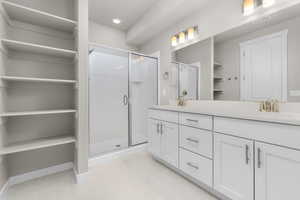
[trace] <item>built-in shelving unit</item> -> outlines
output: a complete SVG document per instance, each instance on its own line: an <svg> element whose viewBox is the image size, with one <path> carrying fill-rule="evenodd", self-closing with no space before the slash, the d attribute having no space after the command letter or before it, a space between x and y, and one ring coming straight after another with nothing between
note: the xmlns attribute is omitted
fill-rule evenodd
<svg viewBox="0 0 300 200"><path fill-rule="evenodd" d="M68 109L64 110L48 110L32 111L16 112L5 112L0 114L0 117L9 117L24 116L41 115L48 115L57 114L72 113L76 113L76 110L71 109Z"/></svg>
<svg viewBox="0 0 300 200"><path fill-rule="evenodd" d="M70 0L49 1L41 0L2 0L0 4L1 17L0 24L1 45L0 74L1 85L0 90L0 127L0 134L3 139L0 143L0 157L7 161L0 164L13 163L13 167L6 167L7 176L16 176L20 173L26 173L36 169L46 168L66 162L73 162L77 152L74 144L78 143L76 135L78 119L77 90L79 86L78 79L78 60L79 32L78 27L79 3L84 1ZM1 165L0 170L6 168ZM34 158L35 162L29 162Z"/></svg>
<svg viewBox="0 0 300 200"><path fill-rule="evenodd" d="M69 32L73 32L74 28L77 26L77 22L45 12L38 10L30 8L14 3L7 1L3 1L2 3L5 10L8 16L11 20L15 20L32 24L41 26L45 26L51 28Z"/></svg>
<svg viewBox="0 0 300 200"><path fill-rule="evenodd" d="M26 142L20 142L13 144L0 148L0 155L5 155L10 154L27 151L39 149L43 148L56 146L65 144L74 143L76 142L76 140L74 136L57 136L59 137L54 137L38 139L32 141Z"/></svg>
<svg viewBox="0 0 300 200"><path fill-rule="evenodd" d="M63 57L70 58L74 58L76 55L76 51L69 50L57 48L41 45L24 42L13 40L6 39L2 39L1 41L4 47L10 50L21 51L33 53L38 54L42 54L52 56Z"/></svg>
<svg viewBox="0 0 300 200"><path fill-rule="evenodd" d="M225 92L221 89L219 88L222 88L222 83L224 80L224 78L222 76L222 69L223 67L221 63L215 61L214 64L214 73L213 71L214 76L213 81L214 79L214 88L213 92L214 96L214 99L219 99L217 98Z"/></svg>

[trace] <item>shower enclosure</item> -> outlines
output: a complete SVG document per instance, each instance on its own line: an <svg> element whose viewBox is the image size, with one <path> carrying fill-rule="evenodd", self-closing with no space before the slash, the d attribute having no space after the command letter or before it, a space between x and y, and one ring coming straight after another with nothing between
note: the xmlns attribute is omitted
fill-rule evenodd
<svg viewBox="0 0 300 200"><path fill-rule="evenodd" d="M192 100L198 100L199 98L199 72L200 70L198 66L176 62L171 62L170 81L169 80L170 95L170 99L173 100L177 99L178 97L182 95L183 91L187 92L185 99Z"/></svg>
<svg viewBox="0 0 300 200"><path fill-rule="evenodd" d="M158 73L158 62L157 58L142 55L125 51L101 47L90 47L89 85L89 108L90 156L92 157L131 146L147 142L147 108L157 103L158 85L157 75Z"/></svg>

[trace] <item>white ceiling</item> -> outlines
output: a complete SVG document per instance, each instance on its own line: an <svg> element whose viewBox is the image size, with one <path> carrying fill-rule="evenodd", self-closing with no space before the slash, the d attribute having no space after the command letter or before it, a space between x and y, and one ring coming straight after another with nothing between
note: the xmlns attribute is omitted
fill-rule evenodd
<svg viewBox="0 0 300 200"><path fill-rule="evenodd" d="M106 25L114 27L123 30L127 30L135 24L148 10L151 6L160 0L89 0L89 18L97 23ZM112 21L113 18L118 18L122 20L122 23L118 25L113 24Z"/></svg>

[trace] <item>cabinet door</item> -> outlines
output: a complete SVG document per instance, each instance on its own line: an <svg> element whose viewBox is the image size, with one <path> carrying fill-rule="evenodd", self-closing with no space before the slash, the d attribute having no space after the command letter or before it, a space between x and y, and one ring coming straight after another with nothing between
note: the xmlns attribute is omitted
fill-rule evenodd
<svg viewBox="0 0 300 200"><path fill-rule="evenodd" d="M166 122L163 122L162 125L162 130L161 149L161 153L163 160L176 167L178 167L178 163L179 145L179 137L178 132L179 126L180 125Z"/></svg>
<svg viewBox="0 0 300 200"><path fill-rule="evenodd" d="M149 145L149 150L154 156L159 157L161 156L161 140L160 129L160 125L161 123L157 120L149 119L148 125L148 129Z"/></svg>
<svg viewBox="0 0 300 200"><path fill-rule="evenodd" d="M254 167L253 162L253 142L249 140L239 138L220 134L214 134L214 146L215 150L214 159L214 188L218 191L222 193L233 200L253 200Z"/></svg>
<svg viewBox="0 0 300 200"><path fill-rule="evenodd" d="M300 181L300 151L293 150L285 148L267 144L259 143L255 143L256 153L256 176L255 174L256 180L255 188L256 190L256 200L278 200L299 199L300 195L300 189L299 191Z"/></svg>

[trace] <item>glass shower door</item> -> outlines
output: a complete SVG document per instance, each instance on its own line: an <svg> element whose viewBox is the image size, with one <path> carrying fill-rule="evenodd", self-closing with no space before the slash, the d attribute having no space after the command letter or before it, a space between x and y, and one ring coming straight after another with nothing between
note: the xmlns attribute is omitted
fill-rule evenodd
<svg viewBox="0 0 300 200"><path fill-rule="evenodd" d="M130 145L135 145L147 142L148 112L148 108L158 103L158 66L158 62L157 58L148 57L136 54L131 54L130 77L130 128L131 132L130 137Z"/></svg>
<svg viewBox="0 0 300 200"><path fill-rule="evenodd" d="M90 57L89 98L90 105L89 109L90 133L90 156L94 156L108 152L128 147L128 111L129 107L128 96L129 53L103 48L96 48L90 53Z"/></svg>

